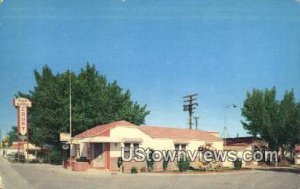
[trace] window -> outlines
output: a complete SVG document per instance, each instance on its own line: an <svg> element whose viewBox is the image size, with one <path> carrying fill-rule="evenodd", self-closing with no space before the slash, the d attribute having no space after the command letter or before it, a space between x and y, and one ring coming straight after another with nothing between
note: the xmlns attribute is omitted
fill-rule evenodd
<svg viewBox="0 0 300 189"><path fill-rule="evenodd" d="M181 144L181 150L186 151L186 144Z"/></svg>
<svg viewBox="0 0 300 189"><path fill-rule="evenodd" d="M179 151L180 150L185 151L186 149L187 144L174 144L175 150L175 151Z"/></svg>
<svg viewBox="0 0 300 189"><path fill-rule="evenodd" d="M139 148L139 144L137 143L133 143L133 151L135 156L136 156L135 152L136 151L134 150Z"/></svg>
<svg viewBox="0 0 300 189"><path fill-rule="evenodd" d="M134 150L138 148L139 148L139 144L138 143L134 143L133 146Z"/></svg>
<svg viewBox="0 0 300 189"><path fill-rule="evenodd" d="M78 158L80 157L80 145L79 144L75 144L75 157Z"/></svg>
<svg viewBox="0 0 300 189"><path fill-rule="evenodd" d="M130 148L131 144L129 143L125 143L124 146L124 156L125 158L129 158L130 154Z"/></svg>
<svg viewBox="0 0 300 189"><path fill-rule="evenodd" d="M187 144L174 144L176 156L177 158L179 154L182 155L182 151L186 151L186 148Z"/></svg>

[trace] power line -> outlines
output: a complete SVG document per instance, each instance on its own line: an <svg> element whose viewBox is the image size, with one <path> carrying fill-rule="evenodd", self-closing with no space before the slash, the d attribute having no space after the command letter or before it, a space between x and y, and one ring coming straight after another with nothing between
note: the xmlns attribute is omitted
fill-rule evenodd
<svg viewBox="0 0 300 189"><path fill-rule="evenodd" d="M197 108L195 107L198 106L198 103L196 102L197 98L195 97L199 94L193 94L191 95L187 95L182 98L184 98L184 102L183 109L184 111L188 111L189 115L189 129L192 129L192 116L194 112L192 111Z"/></svg>

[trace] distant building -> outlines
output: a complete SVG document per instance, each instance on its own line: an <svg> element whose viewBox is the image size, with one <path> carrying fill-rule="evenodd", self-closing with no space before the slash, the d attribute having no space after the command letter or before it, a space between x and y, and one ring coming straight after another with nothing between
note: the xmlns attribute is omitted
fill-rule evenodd
<svg viewBox="0 0 300 189"><path fill-rule="evenodd" d="M295 146L295 157L294 155L295 159L295 163L296 165L300 165L300 144L296 145Z"/></svg>
<svg viewBox="0 0 300 189"><path fill-rule="evenodd" d="M26 159L29 160L35 159L37 158L37 154L41 149L41 148L34 145L30 143L24 142L19 142L21 143L15 142L13 142L11 146L7 149L4 150L6 151L5 154L7 155L12 153L16 153L18 152L18 148L21 154L24 154Z"/></svg>
<svg viewBox="0 0 300 189"><path fill-rule="evenodd" d="M250 136L251 137L243 137L227 138L223 139L224 141L224 151L236 151L239 158L242 158L243 153L246 151L250 151L254 153L256 151L264 151L268 149L268 144L262 139L258 137L254 137ZM242 166L245 167L257 166L258 164L258 162L254 161L247 161L247 162L243 160L242 162L243 162ZM233 167L233 163L228 161L223 164L224 166Z"/></svg>

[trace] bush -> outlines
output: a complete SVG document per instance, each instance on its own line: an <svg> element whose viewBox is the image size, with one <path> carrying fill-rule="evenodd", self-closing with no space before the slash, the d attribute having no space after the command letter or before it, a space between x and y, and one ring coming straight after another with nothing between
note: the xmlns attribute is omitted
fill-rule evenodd
<svg viewBox="0 0 300 189"><path fill-rule="evenodd" d="M146 172L146 167L142 167L140 171L142 172Z"/></svg>
<svg viewBox="0 0 300 189"><path fill-rule="evenodd" d="M26 161L25 155L21 154L19 156L19 162L21 163L25 163Z"/></svg>
<svg viewBox="0 0 300 189"><path fill-rule="evenodd" d="M49 157L50 161L50 164L57 165L61 165L62 163L62 155L61 150L53 148L51 152L50 153Z"/></svg>
<svg viewBox="0 0 300 189"><path fill-rule="evenodd" d="M153 170L154 165L153 154L154 150L152 149L150 149L149 152L149 160L147 160L147 167L149 172Z"/></svg>
<svg viewBox="0 0 300 189"><path fill-rule="evenodd" d="M165 159L164 157L163 162L163 170L166 171L168 167L169 159Z"/></svg>
<svg viewBox="0 0 300 189"><path fill-rule="evenodd" d="M9 154L7 157L9 162L16 163L24 163L26 162L25 155L20 153L19 152L19 156L18 153L11 153L13 154Z"/></svg>
<svg viewBox="0 0 300 189"><path fill-rule="evenodd" d="M177 166L180 172L183 172L189 169L190 165L190 160L186 157L181 156L179 160L178 162L177 160Z"/></svg>
<svg viewBox="0 0 300 189"><path fill-rule="evenodd" d="M237 159L233 162L235 170L236 169L241 169L242 165L242 159L239 158Z"/></svg>
<svg viewBox="0 0 300 189"><path fill-rule="evenodd" d="M137 174L138 172L137 166L136 168L135 166L131 168L131 173L133 174Z"/></svg>
<svg viewBox="0 0 300 189"><path fill-rule="evenodd" d="M39 163L49 163L49 156L47 152L49 151L38 151L37 155L37 159Z"/></svg>
<svg viewBox="0 0 300 189"><path fill-rule="evenodd" d="M38 159L31 159L33 160L29 160L28 163L39 163Z"/></svg>
<svg viewBox="0 0 300 189"><path fill-rule="evenodd" d="M169 161L165 160L163 162L163 170L166 171L167 170Z"/></svg>
<svg viewBox="0 0 300 189"><path fill-rule="evenodd" d="M122 166L123 162L123 161L122 157L118 157L117 162L118 168L120 168Z"/></svg>
<svg viewBox="0 0 300 189"><path fill-rule="evenodd" d="M85 157L79 157L81 158L76 158L76 161L79 162L88 162L88 159Z"/></svg>

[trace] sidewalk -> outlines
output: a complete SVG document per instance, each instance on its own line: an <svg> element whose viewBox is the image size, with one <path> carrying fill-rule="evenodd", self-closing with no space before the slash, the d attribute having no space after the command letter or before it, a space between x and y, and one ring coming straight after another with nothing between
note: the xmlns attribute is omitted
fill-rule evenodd
<svg viewBox="0 0 300 189"><path fill-rule="evenodd" d="M0 157L0 177L2 177L3 186L4 188L2 189L24 189L24 188L28 189L32 189L32 186L23 178L11 167L11 165L7 160Z"/></svg>

